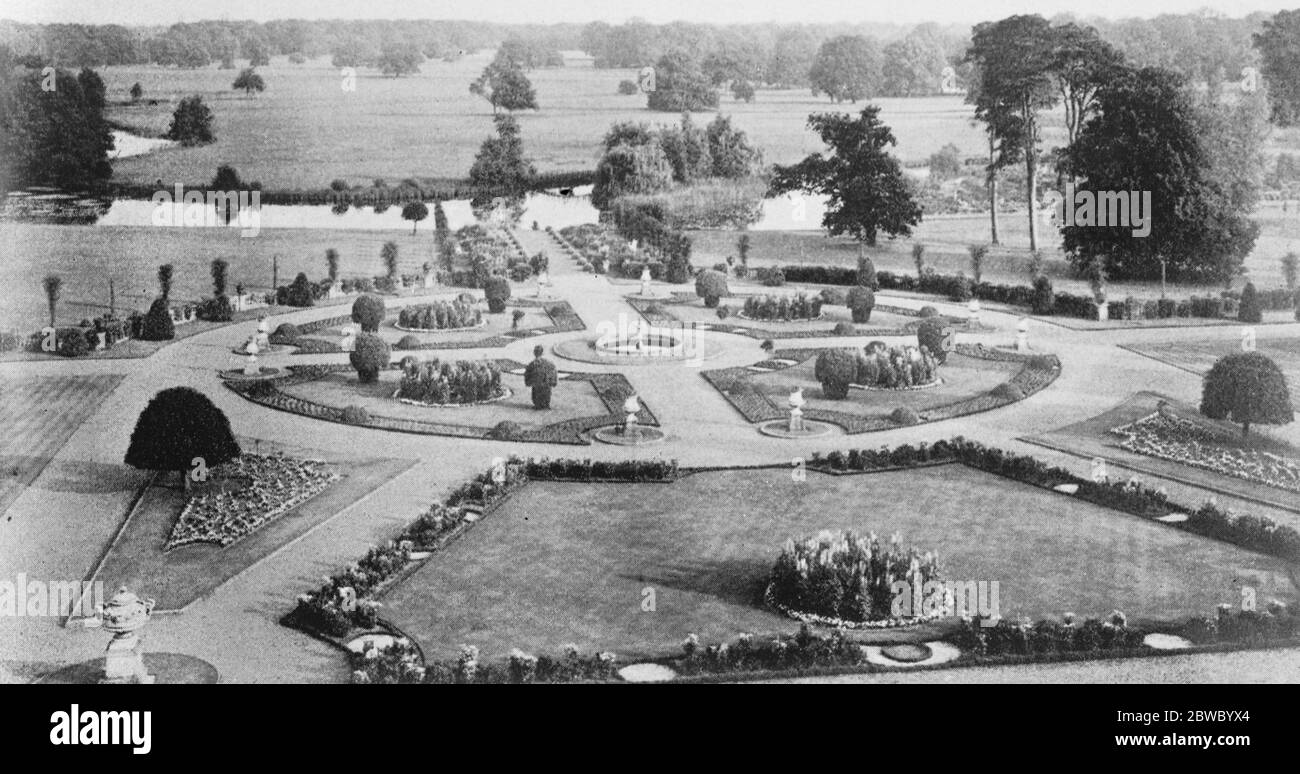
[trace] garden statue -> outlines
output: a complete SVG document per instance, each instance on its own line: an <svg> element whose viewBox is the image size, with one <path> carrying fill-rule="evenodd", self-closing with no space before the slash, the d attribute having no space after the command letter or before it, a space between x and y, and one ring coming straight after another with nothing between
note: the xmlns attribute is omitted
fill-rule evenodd
<svg viewBox="0 0 1300 774"><path fill-rule="evenodd" d="M1256 349L1256 330L1252 327L1244 327L1241 332L1241 348L1243 352L1254 352Z"/></svg>
<svg viewBox="0 0 1300 774"><path fill-rule="evenodd" d="M147 672L140 648L141 639L138 633L149 621L151 612L156 604L152 598L142 600L122 586L106 606L101 607L98 613L102 628L115 635L106 648L105 669L101 683L119 684L123 683L152 684L156 679Z"/></svg>
<svg viewBox="0 0 1300 774"><path fill-rule="evenodd" d="M634 393L626 399L623 407L626 415L623 435L629 437L639 437L640 433L637 417L640 409L640 405L637 395Z"/></svg>
<svg viewBox="0 0 1300 774"><path fill-rule="evenodd" d="M647 264L643 269L640 277L641 285L640 295L643 297L651 297L652 293L651 288L651 272Z"/></svg>
<svg viewBox="0 0 1300 774"><path fill-rule="evenodd" d="M342 330L342 340L340 344L342 351L351 352L355 350L356 338L357 332L355 326L345 326Z"/></svg>
<svg viewBox="0 0 1300 774"><path fill-rule="evenodd" d="M555 365L543 356L544 348L539 345L534 348L534 359L525 369L525 386L531 387L533 404L536 409L549 409L553 388L558 384L558 377Z"/></svg>
<svg viewBox="0 0 1300 774"><path fill-rule="evenodd" d="M245 376L256 376L260 375L260 369L257 359L257 354L260 350L256 341L254 340L249 342L246 348L248 356L243 372Z"/></svg>
<svg viewBox="0 0 1300 774"><path fill-rule="evenodd" d="M969 328L978 328L979 324L980 302L976 299L972 298L969 302L968 306L969 316Z"/></svg>
<svg viewBox="0 0 1300 774"><path fill-rule="evenodd" d="M804 425L802 408L806 403L806 399L802 396L802 387L797 387L791 393L788 399L788 403L790 410L788 428L789 432L794 433L801 432L805 429Z"/></svg>
<svg viewBox="0 0 1300 774"><path fill-rule="evenodd" d="M1027 317L1022 317L1017 326L1016 348L1019 352L1028 350L1027 335L1029 327L1029 322Z"/></svg>

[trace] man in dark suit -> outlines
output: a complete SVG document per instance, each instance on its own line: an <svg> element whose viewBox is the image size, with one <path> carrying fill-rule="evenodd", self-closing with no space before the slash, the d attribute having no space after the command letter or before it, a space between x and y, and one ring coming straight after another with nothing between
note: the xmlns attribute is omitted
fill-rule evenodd
<svg viewBox="0 0 1300 774"><path fill-rule="evenodd" d="M549 409L552 391L553 387L558 384L557 370L554 364L543 356L544 348L539 345L534 348L535 359L525 368L525 385L532 389L532 401L536 409Z"/></svg>

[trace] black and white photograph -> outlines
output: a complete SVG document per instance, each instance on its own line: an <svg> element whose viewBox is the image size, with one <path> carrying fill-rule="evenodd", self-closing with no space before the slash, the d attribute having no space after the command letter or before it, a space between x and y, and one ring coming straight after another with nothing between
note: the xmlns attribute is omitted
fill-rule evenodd
<svg viewBox="0 0 1300 774"><path fill-rule="evenodd" d="M1266 0L774 2L215 0L7 0L0 7L0 683L63 702L39 718L43 746L116 745L142 756L162 749L164 717L112 716L114 696L149 705L152 689L99 689L114 684L824 684L870 686L941 684L955 706L989 684L1057 685L1061 703L1086 684L1139 687L1300 683L1300 11ZM1088 716L1106 729L1079 748L1263 746L1286 738L1251 739L1253 700L1110 703ZM388 698L352 696L349 705L386 715ZM422 687L400 697L416 706L447 701Z"/></svg>

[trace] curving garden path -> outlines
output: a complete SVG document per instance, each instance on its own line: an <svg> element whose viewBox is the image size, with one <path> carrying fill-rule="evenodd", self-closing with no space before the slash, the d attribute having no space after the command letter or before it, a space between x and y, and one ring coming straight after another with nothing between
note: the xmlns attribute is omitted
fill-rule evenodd
<svg viewBox="0 0 1300 774"><path fill-rule="evenodd" d="M395 532L429 504L503 454L588 457L596 459L675 458L688 467L783 462L820 450L929 441L960 435L1046 459L1085 474L1089 461L1024 443L1017 439L1095 416L1139 390L1153 390L1193 403L1199 396L1199 377L1121 348L1120 344L1175 340L1234 343L1240 334L1233 326L1084 332L1036 322L1030 332L1031 347L1060 356L1063 372L1051 386L1019 403L983 414L852 437L840 433L803 443L758 434L693 368L679 362L619 367L562 361L564 370L623 372L659 420L667 436L660 445L634 448L601 445L577 448L399 434L323 422L255 406L221 386L216 371L242 364L230 349L256 330L250 321L188 337L139 360L38 361L0 364L0 377L53 378L70 375L121 374L123 378L56 453L53 462L0 517L0 578L82 579L94 565L123 515L122 501L66 485L60 474L94 464L120 466L136 417L156 391L184 384L206 393L227 415L237 436L319 449L348 450L359 457L399 457L417 464L292 543L285 545L179 615L157 616L147 631L146 649L186 653L210 661L228 682L304 682L345 680L344 660L332 648L276 622L297 596ZM527 338L504 348L457 350L457 358L502 357L527 362L533 346L595 335L597 324L637 314L622 298L639 287L584 273L560 254L544 232L520 230L516 234L528 254L544 250L552 257L550 294L568 301L586 324L587 331ZM20 677L30 677L51 667L100 656L107 638L101 631L61 627L57 618L0 618L0 663ZM1123 665L1126 680L1138 681L1231 678L1241 660L1208 655L1183 657L1185 672L1168 659L1142 659ZM973 343L1008 345L1014 340L1017 315L987 309L981 315L987 329L959 337ZM726 350L704 368L745 365L763 357L756 340L718 333ZM1111 680L1111 671L1072 666L1031 668L1066 679ZM945 313L964 317L965 307L886 293L889 303L914 308L931 303ZM268 365L346 361L345 354L304 356L271 355L262 359ZM338 315L346 308L334 306L279 316L274 322L300 322ZM1259 339L1300 336L1300 324L1259 327ZM1016 673L1010 668L987 674L971 670L949 673L948 679L995 679ZM1177 498L1199 503L1209 493L1169 482L1168 487ZM845 338L799 339L797 346L844 345ZM1242 503L1243 510L1294 521L1296 516ZM1300 679L1300 666L1291 651L1286 660L1291 680Z"/></svg>

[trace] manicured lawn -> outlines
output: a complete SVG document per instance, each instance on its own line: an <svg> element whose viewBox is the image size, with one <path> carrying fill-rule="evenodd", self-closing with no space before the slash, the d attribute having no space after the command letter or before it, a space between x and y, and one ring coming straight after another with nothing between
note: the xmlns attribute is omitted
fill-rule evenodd
<svg viewBox="0 0 1300 774"><path fill-rule="evenodd" d="M584 649L611 649L623 658L674 653L688 632L711 642L745 632L793 631L798 625L760 605L767 574L785 539L841 527L884 535L899 531L906 543L937 551L946 579L1000 581L1000 607L1004 616L1104 615L1119 607L1134 621L1169 620L1213 611L1215 604L1237 600L1239 584L1253 585L1261 596L1295 600L1295 592L1280 561L956 465L911 471L835 477L812 473L800 484L785 470L722 471L694 475L673 484L592 485L553 483L531 484L383 597L384 614L421 643L426 654L446 658L462 643L478 645L486 655L503 655L514 647L550 654L569 641ZM649 589L654 592L654 611L642 610Z"/></svg>

